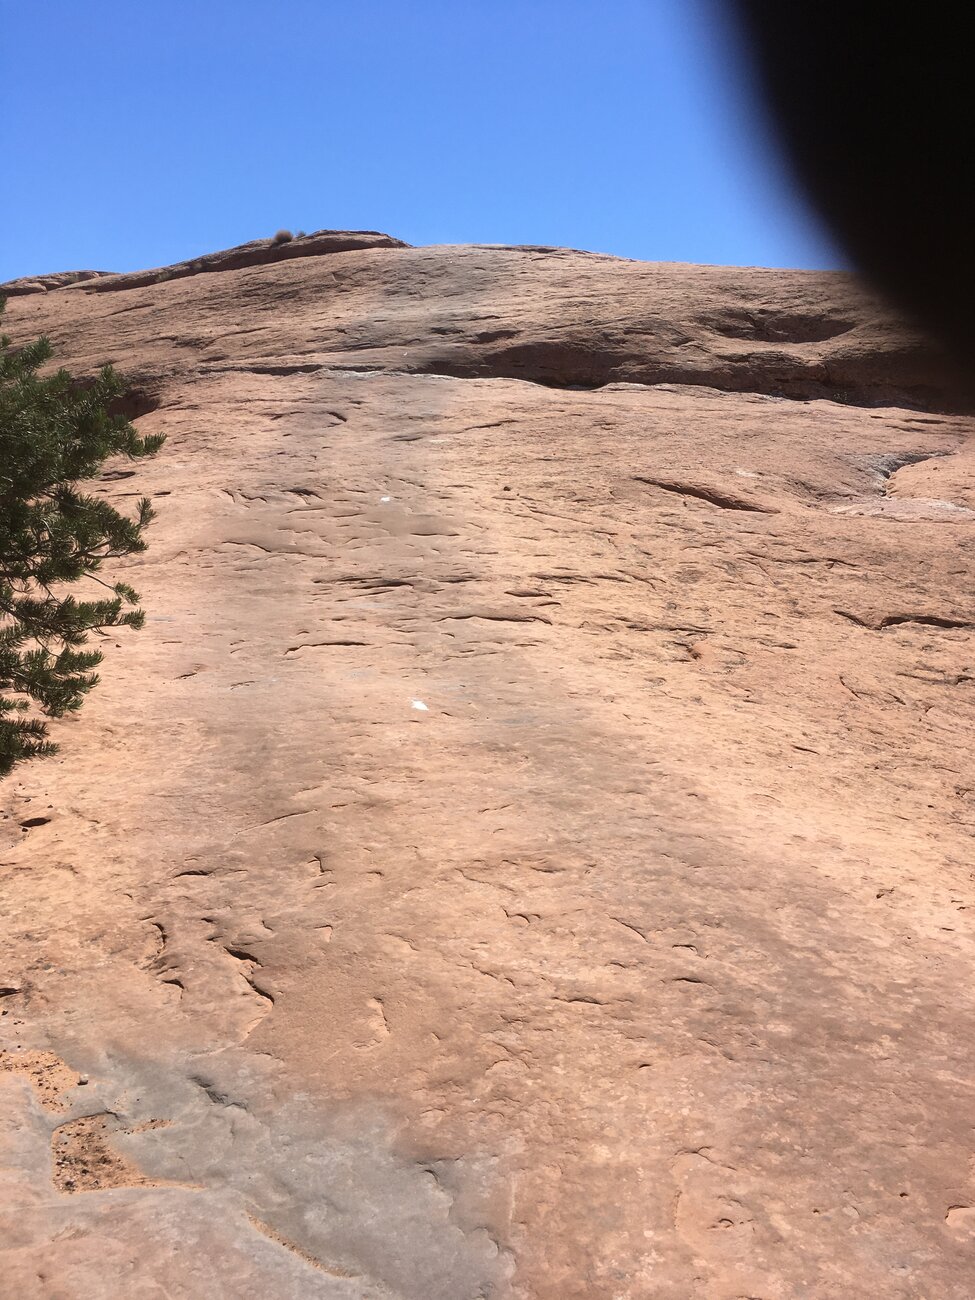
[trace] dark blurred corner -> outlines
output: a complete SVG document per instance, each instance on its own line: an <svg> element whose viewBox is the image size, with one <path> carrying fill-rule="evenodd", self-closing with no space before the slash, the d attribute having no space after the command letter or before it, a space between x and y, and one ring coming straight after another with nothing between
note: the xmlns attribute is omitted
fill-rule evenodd
<svg viewBox="0 0 975 1300"><path fill-rule="evenodd" d="M972 174L973 117L972 55L968 38L962 35L964 8L943 4L814 3L806 0L725 0L743 33L771 114L799 175L833 233L865 275L948 347L971 377L975 367L975 197Z"/></svg>

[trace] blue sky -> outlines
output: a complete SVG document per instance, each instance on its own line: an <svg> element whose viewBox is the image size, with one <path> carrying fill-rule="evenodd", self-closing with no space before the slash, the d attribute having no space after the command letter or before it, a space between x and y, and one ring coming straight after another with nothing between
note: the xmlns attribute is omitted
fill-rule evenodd
<svg viewBox="0 0 975 1300"><path fill-rule="evenodd" d="M0 212L0 279L64 269L134 269L179 260L290 228L379 228L416 244L474 242L559 244L651 260L808 267L841 266L842 260L797 196L747 91L747 72L711 0L229 0L0 0L4 54L0 101L4 124L5 199Z"/></svg>

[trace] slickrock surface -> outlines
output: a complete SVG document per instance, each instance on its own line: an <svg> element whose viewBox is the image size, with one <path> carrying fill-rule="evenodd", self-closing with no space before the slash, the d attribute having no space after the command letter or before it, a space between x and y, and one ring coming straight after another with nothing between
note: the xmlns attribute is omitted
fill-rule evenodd
<svg viewBox="0 0 975 1300"><path fill-rule="evenodd" d="M100 488L122 507L147 492L159 508L147 555L125 567L149 611L145 631L108 642L102 683L78 719L56 726L61 756L20 769L4 786L0 870L0 1295L27 1300L302 1300L329 1297L411 1300L760 1300L970 1297L975 1289L973 851L975 820L975 441L929 350L843 275L648 265L555 249L408 248L395 242L111 288L109 279L13 297L5 326L17 339L47 331L74 370L111 360L133 377L130 411L169 440L153 463L111 466Z"/></svg>

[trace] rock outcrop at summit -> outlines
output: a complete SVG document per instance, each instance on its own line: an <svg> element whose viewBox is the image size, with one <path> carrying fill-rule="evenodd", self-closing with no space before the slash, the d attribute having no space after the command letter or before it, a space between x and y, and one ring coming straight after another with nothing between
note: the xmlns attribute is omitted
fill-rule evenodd
<svg viewBox="0 0 975 1300"><path fill-rule="evenodd" d="M20 769L3 787L0 865L0 1289L30 1300L61 1296L578 1300L967 1298L971 1290L975 1142L964 1101L975 1053L972 913L975 485L974 427L935 352L846 275L646 264L551 248L412 248L369 232L319 232L314 255L263 241L160 273L95 279L11 297L4 327L17 339L49 333L61 362L80 372L111 361L131 377L130 414L169 439L153 463L111 466L98 488L120 507L147 493L158 508L147 553L124 566L149 612L144 632L108 644L102 682L79 718L58 725L59 758Z"/></svg>
<svg viewBox="0 0 975 1300"><path fill-rule="evenodd" d="M100 292L121 291L212 272L223 272L299 258L376 248L408 247L403 242L378 232L329 230L296 235L283 231L280 237L259 240L178 263L138 272L122 273L79 271L24 277L0 285L0 296L15 296L52 290L84 283L88 289Z"/></svg>
<svg viewBox="0 0 975 1300"><path fill-rule="evenodd" d="M909 326L898 322L848 274L651 264L562 249L478 246L411 248L376 232L320 232L280 245L267 239L172 267L73 284L53 314L37 294L21 305L26 322L35 319L61 341L83 320L86 339L77 339L79 361L107 357L157 376L184 373L189 348L200 366L260 364L297 369L319 366L470 378L508 378L582 390L619 382L695 384L731 391L870 405L897 403L935 410L969 409L944 359ZM277 269L244 278L222 276L203 284L200 274L271 265ZM145 330L144 312L153 313L156 337Z"/></svg>

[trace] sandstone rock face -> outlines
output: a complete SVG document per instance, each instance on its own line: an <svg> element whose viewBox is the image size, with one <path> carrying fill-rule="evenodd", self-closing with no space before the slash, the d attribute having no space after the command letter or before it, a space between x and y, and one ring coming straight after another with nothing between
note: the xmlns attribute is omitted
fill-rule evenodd
<svg viewBox="0 0 975 1300"><path fill-rule="evenodd" d="M8 297L50 290L96 280L97 284L87 283L87 288L103 292L127 290L209 272L234 270L291 259L373 248L408 247L403 242L378 232L328 230L294 236L284 231L281 238L255 240L247 244L205 255L199 258L163 267L131 273L77 271L25 277L0 285L0 294Z"/></svg>
<svg viewBox="0 0 975 1300"><path fill-rule="evenodd" d="M17 338L48 332L72 369L112 361L133 377L132 414L169 441L153 463L111 466L99 489L120 506L148 493L158 508L147 554L125 567L149 611L145 630L108 643L102 683L78 719L57 726L60 757L19 770L3 787L0 979L0 1293L14 1297L648 1300L971 1296L975 1203L970 1095L975 1035L972 928L975 442L930 350L843 275L646 265L556 249L410 248L389 243L126 286L96 281L12 299L5 328Z"/></svg>
<svg viewBox="0 0 975 1300"><path fill-rule="evenodd" d="M75 283L94 280L103 277L110 277L112 273L90 270L82 270L23 277L3 283L0 287L0 296L5 298L34 293L41 293L69 286Z"/></svg>

